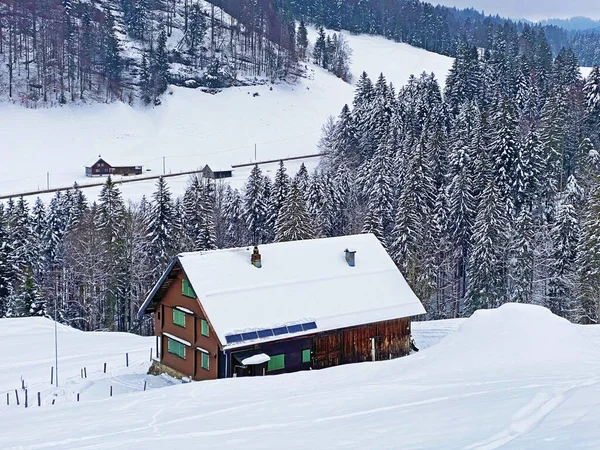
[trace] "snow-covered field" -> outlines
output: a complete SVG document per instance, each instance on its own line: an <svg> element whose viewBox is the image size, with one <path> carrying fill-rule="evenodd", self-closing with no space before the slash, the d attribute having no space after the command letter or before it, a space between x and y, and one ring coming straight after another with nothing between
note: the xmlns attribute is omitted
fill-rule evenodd
<svg viewBox="0 0 600 450"><path fill-rule="evenodd" d="M307 76L295 84L281 84L227 89L216 95L205 94L199 90L171 87L172 95L166 94L161 107L145 109L118 103L107 105L70 105L60 108L31 110L8 104L0 104L1 150L6 157L0 170L0 195L10 195L28 190L45 189L49 175L50 187L69 186L75 181L81 184L100 181L84 177L84 167L95 162L99 154L113 165L128 164L143 165L147 175L163 173L163 156L167 174L193 170L208 164L214 167L316 153L322 126L330 115L337 115L344 103L352 101L354 88L313 64L307 64ZM372 36L348 36L354 52L352 68L355 78L365 69L374 79L383 71L396 86L403 85L412 73L435 72L439 80L443 80L452 62L449 58ZM136 199L153 192L156 181L145 181L122 185L125 197ZM174 192L181 193L189 177L179 177L168 180ZM234 184L241 186L249 170L236 170ZM288 163L290 172L295 173L301 162ZM85 192L92 198L100 191L96 188ZM306 160L307 167L315 167L317 160Z"/></svg>
<svg viewBox="0 0 600 450"><path fill-rule="evenodd" d="M125 333L84 332L58 324L57 331L59 367L59 388L54 387L50 382L52 369L55 365L54 340L54 321L42 318L14 318L0 320L0 337L2 358L0 362L0 409L5 413L14 409L16 400L14 390L18 388L21 405L25 404L21 379L28 391L29 404L37 406L37 392L41 393L42 406L76 401L78 393L82 401L109 397L112 385L114 396L142 390L146 380L148 389L172 384L173 380L145 375L149 365L151 348L155 353L155 340L151 337L142 337ZM85 368L87 377L82 380L80 371ZM9 392L10 406L6 406L6 396ZM126 353L128 353L129 364L127 368ZM107 366L106 375L104 371L104 362Z"/></svg>
<svg viewBox="0 0 600 450"><path fill-rule="evenodd" d="M437 321L414 324L415 343L423 348L420 352L398 360L356 364L321 370L269 377L222 380L187 384L73 403L30 407L0 406L0 448L127 449L179 448L246 448L251 449L296 448L463 449L527 448L540 449L600 448L600 326L581 327L572 325L541 307L509 304L492 311L482 311L463 321ZM3 369L0 390L11 389L21 373L26 377L30 364L36 372L39 358L46 358L30 345L24 345ZM89 337L102 338L113 345L115 356L126 347L112 335L92 333ZM6 338L7 320L0 322L4 354L19 340ZM62 332L63 341L83 339L80 332ZM31 342L24 322L16 327L24 334L22 342ZM132 337L141 346L151 346L147 339ZM51 354L43 365L50 365ZM96 349L104 346L98 339Z"/></svg>

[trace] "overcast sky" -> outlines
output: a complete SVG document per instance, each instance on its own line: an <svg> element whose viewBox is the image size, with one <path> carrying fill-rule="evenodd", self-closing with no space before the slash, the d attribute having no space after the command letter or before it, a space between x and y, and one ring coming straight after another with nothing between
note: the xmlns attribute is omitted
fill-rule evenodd
<svg viewBox="0 0 600 450"><path fill-rule="evenodd" d="M583 16L590 17L594 19L600 19L600 0L430 0L431 2L459 8L467 8L472 7L479 11L483 10L487 14L498 14L505 17L516 18L522 18L534 21L551 18L567 18L577 16Z"/></svg>

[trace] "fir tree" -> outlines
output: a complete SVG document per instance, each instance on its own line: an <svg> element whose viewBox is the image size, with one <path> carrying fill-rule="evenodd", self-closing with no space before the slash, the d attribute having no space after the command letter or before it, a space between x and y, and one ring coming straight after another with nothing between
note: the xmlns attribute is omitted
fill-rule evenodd
<svg viewBox="0 0 600 450"><path fill-rule="evenodd" d="M174 255L173 236L173 227L174 205L172 200L170 191L164 179L160 177L156 186L156 190L153 195L153 199L148 226L148 236L150 256L152 260L152 265L154 269L155 279L158 279Z"/></svg>
<svg viewBox="0 0 600 450"><path fill-rule="evenodd" d="M468 314L478 309L485 309L498 307L506 301L506 288L504 274L506 257L507 233L506 227L508 222L504 202L500 190L491 179L482 196L473 228L472 243L472 250L469 263L470 270L469 275L469 284L465 304Z"/></svg>
<svg viewBox="0 0 600 450"><path fill-rule="evenodd" d="M280 211L278 215L275 227L276 233L276 241L281 242L308 239L315 238L315 233L311 218L307 211L305 200L296 182L292 182L289 192L283 203Z"/></svg>
<svg viewBox="0 0 600 450"><path fill-rule="evenodd" d="M245 186L244 203L244 211L245 219L251 243L255 245L264 243L268 237L267 223L268 211L268 200L265 194L265 181L260 169L257 164L252 170Z"/></svg>

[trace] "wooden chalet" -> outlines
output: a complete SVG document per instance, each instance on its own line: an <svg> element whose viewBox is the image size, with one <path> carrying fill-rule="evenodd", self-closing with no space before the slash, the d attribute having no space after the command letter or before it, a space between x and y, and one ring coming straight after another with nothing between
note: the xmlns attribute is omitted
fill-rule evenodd
<svg viewBox="0 0 600 450"><path fill-rule="evenodd" d="M349 363L392 359L406 355L410 350L411 317L424 314L424 308L375 236L370 234L270 244L264 246L179 254L148 296L138 315L154 314L155 331L160 350L157 367L197 380L275 374L310 369L318 369Z"/></svg>
<svg viewBox="0 0 600 450"><path fill-rule="evenodd" d="M231 178L233 173L232 168L226 168L215 170L211 169L209 165L205 165L201 172L204 178L212 179L216 179Z"/></svg>
<svg viewBox="0 0 600 450"><path fill-rule="evenodd" d="M91 166L86 168L86 176L91 177L95 176L114 175L130 176L135 175L139 175L143 173L143 166L113 166L109 164L103 159L99 157L98 161Z"/></svg>

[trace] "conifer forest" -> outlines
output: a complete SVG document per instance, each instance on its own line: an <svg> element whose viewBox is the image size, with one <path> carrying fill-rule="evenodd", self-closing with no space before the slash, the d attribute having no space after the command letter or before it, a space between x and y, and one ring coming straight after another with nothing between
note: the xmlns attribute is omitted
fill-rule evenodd
<svg viewBox="0 0 600 450"><path fill-rule="evenodd" d="M427 310L427 319L465 317L482 308L493 308L509 302L538 304L575 323L599 323L600 303L600 68L596 64L588 78L581 77L580 66L600 63L598 34L569 32L553 26L532 26L414 1L255 0L251 2L214 1L233 23L224 20L193 1L116 1L101 9L91 2L36 0L0 3L0 53L9 75L1 78L0 93L28 105L82 100L140 102L158 105L168 85L196 78L202 85L230 86L240 73L277 79L302 75L303 62L312 61L349 82L351 50L343 35L320 28L377 34L456 58L442 90L434 73L416 74L403 86L392 86L383 74L364 73L356 80L353 104L339 105L340 113L323 124L319 150L322 154L318 170L289 173L283 161L272 179L256 165L240 191L223 182L192 176L183 197L173 197L164 178L142 202L126 202L114 181L108 178L97 201L89 201L79 187L56 195L48 204L16 197L0 207L0 317L37 315L52 317L82 330L113 330L152 334L152 322L135 318L141 303L176 253L369 232L377 236ZM306 24L318 27L318 41L309 46ZM125 34L139 44L126 51L123 45ZM174 46L168 47L175 30L181 30ZM185 76L173 69L185 67Z"/></svg>

